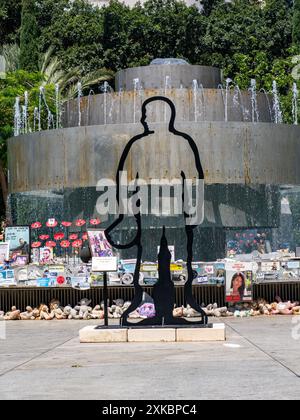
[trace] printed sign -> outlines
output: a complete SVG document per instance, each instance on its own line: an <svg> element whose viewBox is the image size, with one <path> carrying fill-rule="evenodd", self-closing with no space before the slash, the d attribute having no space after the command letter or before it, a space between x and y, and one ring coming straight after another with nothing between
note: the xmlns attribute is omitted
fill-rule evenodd
<svg viewBox="0 0 300 420"><path fill-rule="evenodd" d="M46 277L44 278L40 278L36 279L36 283L38 287L50 287L50 285L51 279Z"/></svg>
<svg viewBox="0 0 300 420"><path fill-rule="evenodd" d="M158 270L158 265L153 263L154 264L148 263L143 263L141 266L141 271L146 272L153 272Z"/></svg>
<svg viewBox="0 0 300 420"><path fill-rule="evenodd" d="M0 265L3 265L5 260L8 260L9 258L9 242L0 242Z"/></svg>
<svg viewBox="0 0 300 420"><path fill-rule="evenodd" d="M1 270L0 273L0 286L7 286L16 285L15 277L14 274L14 270Z"/></svg>
<svg viewBox="0 0 300 420"><path fill-rule="evenodd" d="M287 268L290 269L299 269L300 267L300 261L288 261L287 264Z"/></svg>
<svg viewBox="0 0 300 420"><path fill-rule="evenodd" d="M92 271L99 272L110 272L117 271L118 267L117 261L117 257L93 257L92 260Z"/></svg>
<svg viewBox="0 0 300 420"><path fill-rule="evenodd" d="M170 271L173 272L182 272L183 268L184 267L180 264L171 263L170 266Z"/></svg>

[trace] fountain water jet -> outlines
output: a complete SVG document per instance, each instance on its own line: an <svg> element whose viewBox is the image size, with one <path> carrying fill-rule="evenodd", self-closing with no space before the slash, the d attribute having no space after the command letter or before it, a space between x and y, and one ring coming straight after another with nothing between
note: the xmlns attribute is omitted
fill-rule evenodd
<svg viewBox="0 0 300 420"><path fill-rule="evenodd" d="M134 94L133 101L133 122L135 125L136 121L136 100L137 92L139 88L139 78L135 78L134 80L133 78L133 90L134 88L133 96Z"/></svg>
<svg viewBox="0 0 300 420"><path fill-rule="evenodd" d="M55 100L56 118L56 129L62 128L61 127L61 115L60 98L59 85L57 82L55 85Z"/></svg>
<svg viewBox="0 0 300 420"><path fill-rule="evenodd" d="M298 99L299 93L297 88L297 84L295 83L293 83L293 94L292 109L293 121L294 125L297 125L298 123Z"/></svg>
<svg viewBox="0 0 300 420"><path fill-rule="evenodd" d="M282 113L281 110L279 96L277 86L275 79L272 84L273 102L274 119L276 124L280 124L283 123Z"/></svg>
<svg viewBox="0 0 300 420"><path fill-rule="evenodd" d="M20 98L18 97L16 97L14 108L14 135L17 136L20 134L21 128L21 119L20 102Z"/></svg>
<svg viewBox="0 0 300 420"><path fill-rule="evenodd" d="M225 118L225 122L228 122L228 95L230 91L230 84L232 81L232 79L228 78L226 80L225 97L225 107L224 112Z"/></svg>
<svg viewBox="0 0 300 420"><path fill-rule="evenodd" d="M251 102L252 118L252 122L259 122L259 117L257 101L256 81L255 79L251 79L251 85L249 89L251 93Z"/></svg>
<svg viewBox="0 0 300 420"><path fill-rule="evenodd" d="M78 113L78 125L80 128L81 124L81 97L83 96L82 91L82 86L81 82L78 82L77 87L77 95Z"/></svg>

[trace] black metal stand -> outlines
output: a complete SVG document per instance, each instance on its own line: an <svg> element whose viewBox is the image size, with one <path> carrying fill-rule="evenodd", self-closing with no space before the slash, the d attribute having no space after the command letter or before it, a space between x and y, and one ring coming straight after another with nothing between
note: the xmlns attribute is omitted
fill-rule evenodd
<svg viewBox="0 0 300 420"><path fill-rule="evenodd" d="M104 286L103 290L104 304L104 325L107 326L108 326L108 295L107 278L107 272L103 272L103 277L104 281L103 286Z"/></svg>

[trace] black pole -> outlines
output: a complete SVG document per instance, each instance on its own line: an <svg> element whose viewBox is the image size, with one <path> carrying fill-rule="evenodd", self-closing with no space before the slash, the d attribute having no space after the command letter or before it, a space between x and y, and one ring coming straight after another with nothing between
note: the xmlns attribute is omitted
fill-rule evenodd
<svg viewBox="0 0 300 420"><path fill-rule="evenodd" d="M104 285L103 293L104 299L104 325L107 326L108 326L108 307L107 303L108 299L107 280L107 272L105 272L103 273Z"/></svg>

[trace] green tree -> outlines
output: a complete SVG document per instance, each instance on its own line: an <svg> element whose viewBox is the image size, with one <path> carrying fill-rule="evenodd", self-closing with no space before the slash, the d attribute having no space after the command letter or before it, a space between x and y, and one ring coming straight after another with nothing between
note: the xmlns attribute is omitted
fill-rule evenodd
<svg viewBox="0 0 300 420"><path fill-rule="evenodd" d="M127 60L130 60L131 53L130 52L131 45L129 37L129 34L131 23L132 12L128 6L117 1L111 1L109 5L103 9L103 32L102 39L104 54L104 66L116 69L122 68L127 65Z"/></svg>
<svg viewBox="0 0 300 420"><path fill-rule="evenodd" d="M185 58L192 64L196 64L200 59L205 50L204 41L204 37L206 32L207 22L206 18L201 14L195 6L188 7L185 3L174 0L149 0L144 5L144 10L147 17L148 15L150 29L145 33L144 42L144 48L152 58L161 57L170 57Z"/></svg>
<svg viewBox="0 0 300 420"><path fill-rule="evenodd" d="M64 70L69 71L75 68L79 68L82 75L88 72L97 70L104 67L104 53L102 45L103 33L103 10L95 7L85 1L80 0L68 1L59 0L58 6L56 0L40 0L38 8L39 12L38 18L41 29L40 45L44 54L49 48L53 48L53 52L62 61ZM53 5L54 14L51 18L51 9Z"/></svg>
<svg viewBox="0 0 300 420"><path fill-rule="evenodd" d="M202 7L202 14L208 17L212 12L215 7L221 4L224 4L224 0L200 0L200 3Z"/></svg>
<svg viewBox="0 0 300 420"><path fill-rule="evenodd" d="M18 38L18 31L20 26L21 20L21 6L22 0L0 0L0 45L17 42Z"/></svg>
<svg viewBox="0 0 300 420"><path fill-rule="evenodd" d="M293 43L296 47L297 49L299 53L300 51L300 0L294 0L293 19Z"/></svg>
<svg viewBox="0 0 300 420"><path fill-rule="evenodd" d="M292 42L292 8L289 7L286 0L266 0L266 5L263 9L264 29L259 48L267 50L270 56L275 57L285 57L289 54L288 50Z"/></svg>
<svg viewBox="0 0 300 420"><path fill-rule="evenodd" d="M38 61L39 57L38 50L38 38L39 34L35 12L36 14L35 1L33 0L23 0L22 5L22 18L21 22L20 43L20 65L23 70L32 71L38 71Z"/></svg>

